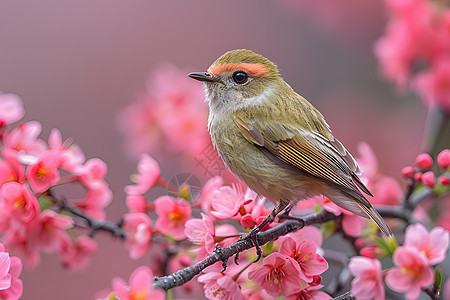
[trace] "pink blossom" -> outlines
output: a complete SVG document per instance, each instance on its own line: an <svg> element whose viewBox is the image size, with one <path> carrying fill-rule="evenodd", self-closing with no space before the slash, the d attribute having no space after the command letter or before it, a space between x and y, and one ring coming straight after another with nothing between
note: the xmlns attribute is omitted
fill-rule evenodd
<svg viewBox="0 0 450 300"><path fill-rule="evenodd" d="M433 164L433 160L429 154L427 153L421 153L423 154L419 154L416 159L416 163L420 169L424 170L428 170L432 168Z"/></svg>
<svg viewBox="0 0 450 300"><path fill-rule="evenodd" d="M326 293L318 290L324 286L322 285L310 285L308 286L307 286L303 289L293 294L286 296L285 300L328 300L332 299L332 297Z"/></svg>
<svg viewBox="0 0 450 300"><path fill-rule="evenodd" d="M11 94L2 94L0 91L0 128L4 126L4 125L8 125L13 123L23 118L24 114L24 110L22 101L17 95Z"/></svg>
<svg viewBox="0 0 450 300"><path fill-rule="evenodd" d="M145 194L156 182L160 175L160 169L158 164L155 159L153 159L150 155L146 154L141 154L139 162L137 166L138 174L134 178L137 184L128 186L124 189L127 194L131 193L134 194Z"/></svg>
<svg viewBox="0 0 450 300"><path fill-rule="evenodd" d="M414 176L414 175L416 172L414 168L410 166L406 166L408 167L404 167L401 171L402 175L406 178L412 179Z"/></svg>
<svg viewBox="0 0 450 300"><path fill-rule="evenodd" d="M141 212L143 213L147 211L147 206L145 196L140 194L127 194L126 197L126 203L129 211L132 212Z"/></svg>
<svg viewBox="0 0 450 300"><path fill-rule="evenodd" d="M125 246L128 248L131 259L136 259L140 258L146 254L149 249L151 245L152 229L151 222L148 216L144 213L129 213L124 215L124 220L123 229L127 232L127 236Z"/></svg>
<svg viewBox="0 0 450 300"><path fill-rule="evenodd" d="M421 177L422 183L426 186L432 188L434 187L436 183L436 179L434 174L432 171L428 171L428 172L423 173Z"/></svg>
<svg viewBox="0 0 450 300"><path fill-rule="evenodd" d="M58 214L51 210L44 210L39 216L38 222L32 229L30 234L36 242L40 249L48 252L57 251L64 239L70 238L69 237L66 231L69 228L73 227L73 221L70 217Z"/></svg>
<svg viewBox="0 0 450 300"><path fill-rule="evenodd" d="M449 177L441 176L443 177L439 177L439 183L444 186L449 186L450 184L450 179Z"/></svg>
<svg viewBox="0 0 450 300"><path fill-rule="evenodd" d="M78 171L79 173L77 177L81 183L86 189L86 196L82 199L74 201L74 204L90 216L100 219L104 219L106 215L104 209L109 205L112 200L112 192L104 178L107 172L107 166L103 161L97 158L95 158L87 161Z"/></svg>
<svg viewBox="0 0 450 300"><path fill-rule="evenodd" d="M226 300L243 299L240 287L236 281L226 273L221 272L220 266L216 264L203 270L203 274L198 277L198 281L204 284L204 289L205 297L209 299L222 299Z"/></svg>
<svg viewBox="0 0 450 300"><path fill-rule="evenodd" d="M202 246L201 252L205 252L203 254L198 256L204 257L209 254L214 250L215 244L214 235L215 237L215 228L212 219L208 215L201 213L202 219L191 219L186 222L185 227L185 233L189 240L198 245Z"/></svg>
<svg viewBox="0 0 450 300"><path fill-rule="evenodd" d="M283 240L279 249L279 253L290 257L294 259L297 263L300 278L304 280L309 283L313 281L313 277L322 273L328 269L328 264L324 258L316 252L316 244L311 240L305 237L299 240L295 240L290 237L285 237Z"/></svg>
<svg viewBox="0 0 450 300"><path fill-rule="evenodd" d="M440 227L435 227L429 233L423 224L417 223L408 226L405 233L405 237L404 246L411 247L415 248L421 252L426 256L428 260L430 265L440 264L445 258L448 250L449 244L449 232L444 229Z"/></svg>
<svg viewBox="0 0 450 300"><path fill-rule="evenodd" d="M97 245L95 241L91 238L87 236L79 236L74 242L69 239L65 239L61 246L60 254L63 264L70 269L76 271L80 270L85 269L88 265L92 256L97 252Z"/></svg>
<svg viewBox="0 0 450 300"><path fill-rule="evenodd" d="M29 225L37 219L40 210L40 206L36 198L29 189L28 185L24 184L20 184L16 182L7 182L1 187L0 192L0 206L1 214L7 216L11 217L16 218L22 222Z"/></svg>
<svg viewBox="0 0 450 300"><path fill-rule="evenodd" d="M42 130L42 126L39 122L35 121L29 121L16 127L9 133L4 135L4 139L5 147L14 151L18 155L28 155L32 157L30 158L35 160L45 151L47 147L44 141L38 137Z"/></svg>
<svg viewBox="0 0 450 300"><path fill-rule="evenodd" d="M17 179L17 177L12 167L7 161L0 159L0 186L7 182L12 181L16 181Z"/></svg>
<svg viewBox="0 0 450 300"><path fill-rule="evenodd" d="M320 247L321 246L323 241L323 237L321 232L317 227L311 226L305 226L299 230L292 232L287 235L294 239L296 241L298 241L304 239L314 242L314 243L316 247Z"/></svg>
<svg viewBox="0 0 450 300"><path fill-rule="evenodd" d="M18 278L22 272L22 263L19 258L14 256L10 257L8 253L5 250L4 246L0 243L0 298L7 300L14 300L19 299L22 295L23 290L23 286L22 281Z"/></svg>
<svg viewBox="0 0 450 300"><path fill-rule="evenodd" d="M301 289L301 276L298 263L294 258L277 252L273 252L263 259L263 263L261 267L248 273L248 278L263 289L269 294L275 297L282 296L286 296L294 293Z"/></svg>
<svg viewBox="0 0 450 300"><path fill-rule="evenodd" d="M135 269L131 275L129 281L128 285L122 278L118 277L113 278L112 285L116 295L122 300L152 300L165 299L165 295L163 291L150 288L153 283L153 272L147 267L142 266Z"/></svg>
<svg viewBox="0 0 450 300"><path fill-rule="evenodd" d="M27 167L26 175L29 182L35 193L40 193L45 191L52 185L56 183L60 180L60 175L57 169L60 164L60 156L58 152L53 151L49 150L51 151L46 151L39 157L37 162Z"/></svg>
<svg viewBox="0 0 450 300"><path fill-rule="evenodd" d="M421 97L423 101L427 106L431 106L435 105L449 112L450 112L450 57L446 56L438 59L434 62L431 69L420 73L417 76L414 83L414 87Z"/></svg>
<svg viewBox="0 0 450 300"><path fill-rule="evenodd" d="M191 207L189 203L184 199L180 198L176 198L169 196L161 196L155 200L155 209L159 217L156 222L155 226L161 233L166 234L172 235L176 239L182 239L186 237L185 231L184 230L186 221L192 218L191 211Z"/></svg>
<svg viewBox="0 0 450 300"><path fill-rule="evenodd" d="M382 273L381 264L379 260L358 256L354 256L356 257L352 257L348 266L350 271L355 278L352 281L352 292L354 296L358 299L370 299L381 300L385 299L385 293Z"/></svg>
<svg viewBox="0 0 450 300"><path fill-rule="evenodd" d="M445 170L449 168L450 166L450 149L444 149L438 154L437 158L437 162L440 167Z"/></svg>
<svg viewBox="0 0 450 300"><path fill-rule="evenodd" d="M417 299L419 296L422 288L426 287L433 283L434 277L433 271L429 266L429 262L425 254L413 247L409 247L401 246L396 249L393 256L393 261L396 267L389 270L386 276L386 284L393 290L399 292L406 292L406 299Z"/></svg>
<svg viewBox="0 0 450 300"><path fill-rule="evenodd" d="M185 73L173 65L165 64L156 69L149 81L147 90L135 103L124 109L118 119L118 125L126 136L128 149L133 155L160 149L171 149L194 155L198 155L204 148L211 144L206 127L207 117L207 106L204 100L202 87L186 77ZM171 78L170 86L163 79Z"/></svg>
<svg viewBox="0 0 450 300"><path fill-rule="evenodd" d="M214 192L221 186L223 185L223 178L219 176L215 176L215 177L210 178L204 185L202 189L200 202L203 212L209 214L212 208L212 201Z"/></svg>
<svg viewBox="0 0 450 300"><path fill-rule="evenodd" d="M229 186L222 186L213 193L212 206L213 210L211 212L212 215L220 219L223 219L235 217L239 213L244 215L253 208L256 194L252 194L251 192L247 192L244 196L242 193L236 186L231 187Z"/></svg>

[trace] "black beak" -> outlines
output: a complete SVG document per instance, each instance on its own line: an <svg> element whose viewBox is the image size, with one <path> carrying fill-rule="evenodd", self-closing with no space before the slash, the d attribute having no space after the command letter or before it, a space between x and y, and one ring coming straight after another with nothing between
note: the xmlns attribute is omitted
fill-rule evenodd
<svg viewBox="0 0 450 300"><path fill-rule="evenodd" d="M189 77L199 81L213 82L217 82L218 81L217 79L213 77L209 74L205 72L194 72L187 75L189 76Z"/></svg>

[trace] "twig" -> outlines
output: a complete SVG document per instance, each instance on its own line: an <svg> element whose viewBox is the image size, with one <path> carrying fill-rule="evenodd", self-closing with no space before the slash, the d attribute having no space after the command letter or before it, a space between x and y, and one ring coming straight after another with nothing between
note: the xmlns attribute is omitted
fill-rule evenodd
<svg viewBox="0 0 450 300"><path fill-rule="evenodd" d="M87 215L76 207L72 206L65 200L56 201L58 202L62 210L65 210L78 217L85 220L91 229L90 236L92 237L96 232L100 230L105 231L112 233L115 237L125 238L127 234L121 227L123 222L122 221L116 222L112 222L105 220L98 220L91 217Z"/></svg>
<svg viewBox="0 0 450 300"><path fill-rule="evenodd" d="M337 297L333 298L333 300L356 300L356 298L352 295L350 291L346 293Z"/></svg>
<svg viewBox="0 0 450 300"><path fill-rule="evenodd" d="M220 253L214 252L209 256L193 265L167 276L161 277L155 277L153 287L161 288L165 290L168 290L176 286L182 285L190 280L208 266L220 261L225 261L236 254L253 247L253 242L249 239L236 242L227 247L221 249ZM289 233L300 229L305 226L322 223L335 219L338 217L322 209L320 212L312 214L296 220L288 220L277 226L264 232L261 232L256 235L260 246Z"/></svg>

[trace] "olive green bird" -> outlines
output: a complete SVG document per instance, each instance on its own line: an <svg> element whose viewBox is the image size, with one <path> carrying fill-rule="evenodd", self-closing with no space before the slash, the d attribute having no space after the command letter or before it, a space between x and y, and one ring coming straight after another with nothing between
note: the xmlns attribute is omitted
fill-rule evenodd
<svg viewBox="0 0 450 300"><path fill-rule="evenodd" d="M207 72L190 73L189 77L204 82L206 100L209 104L208 128L214 145L227 167L253 191L277 204L270 215L246 237L251 237L258 249L255 235L267 222L272 222L277 214L300 201L320 194L325 196L339 206L356 214L373 220L384 235L390 237L392 233L388 225L360 191L373 196L357 175L360 171L357 162L345 148L332 134L329 126L320 112L305 99L294 91L282 78L276 65L264 57L249 50L242 49L230 51L221 56L208 68Z"/></svg>

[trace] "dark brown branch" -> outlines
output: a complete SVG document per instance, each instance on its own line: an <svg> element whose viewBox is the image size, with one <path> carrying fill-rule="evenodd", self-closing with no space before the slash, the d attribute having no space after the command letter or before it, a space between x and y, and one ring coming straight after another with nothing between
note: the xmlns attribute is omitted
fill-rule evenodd
<svg viewBox="0 0 450 300"><path fill-rule="evenodd" d="M65 200L59 200L56 202L60 205L61 209L69 212L73 215L78 217L86 221L87 225L91 228L90 236L92 237L98 231L106 231L112 233L115 237L126 238L126 232L121 228L122 224L122 221L116 222L112 222L105 220L99 220L91 217L87 215L83 212L77 208L71 205Z"/></svg>
<svg viewBox="0 0 450 300"><path fill-rule="evenodd" d="M356 300L356 298L352 295L350 291L346 293L337 297L333 298L333 300Z"/></svg>
<svg viewBox="0 0 450 300"><path fill-rule="evenodd" d="M246 239L237 242L219 251L215 251L209 256L193 265L167 276L161 277L155 277L153 287L161 288L165 290L168 290L176 286L182 285L190 280L204 269L209 266L217 262L223 261L227 261L229 258L254 246L250 239ZM338 217L324 210L295 220L288 220L269 230L257 234L259 245L263 245L280 237L309 225L320 224L338 218Z"/></svg>

